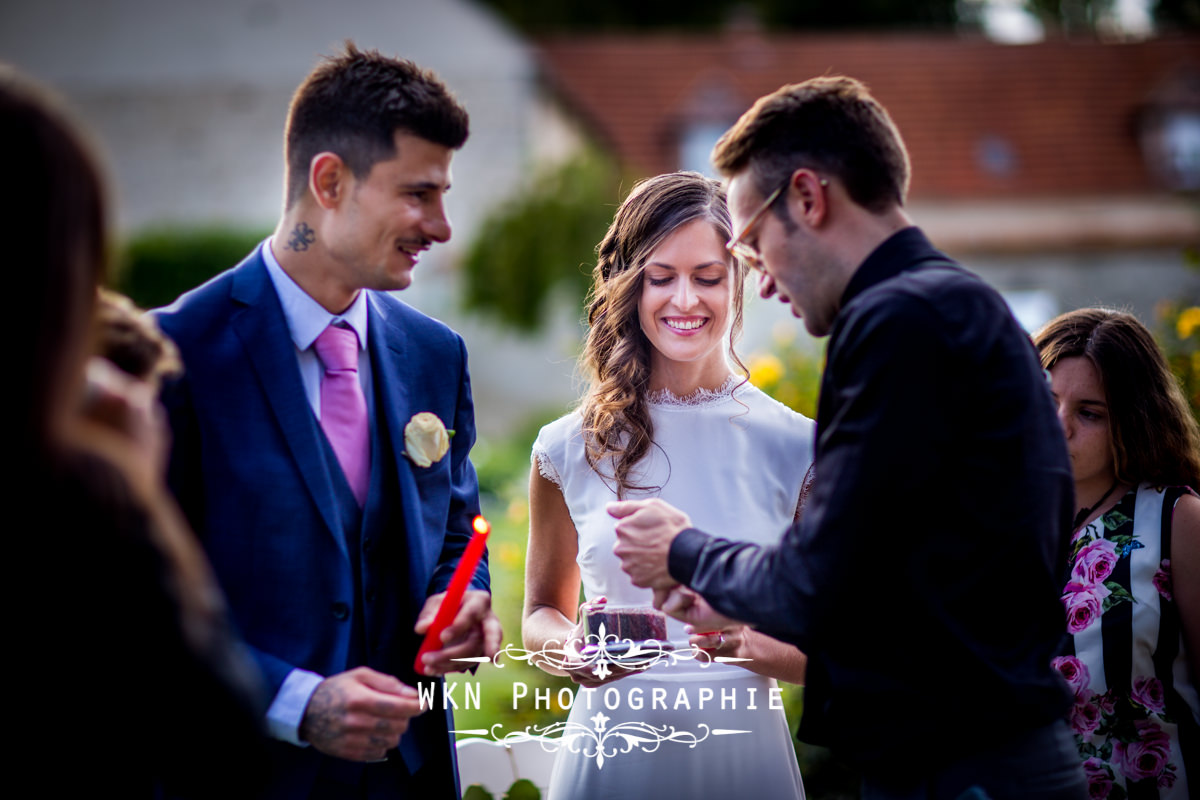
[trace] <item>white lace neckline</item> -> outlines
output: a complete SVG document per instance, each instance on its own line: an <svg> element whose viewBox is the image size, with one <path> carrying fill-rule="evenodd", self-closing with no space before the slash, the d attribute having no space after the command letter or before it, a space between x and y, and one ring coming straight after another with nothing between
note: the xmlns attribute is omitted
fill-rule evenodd
<svg viewBox="0 0 1200 800"><path fill-rule="evenodd" d="M742 384L745 379L737 375L731 374L721 386L711 390L701 387L683 397L676 395L666 388L649 393L647 397L648 404L652 406L671 408L692 408L720 403L732 397L735 388Z"/></svg>

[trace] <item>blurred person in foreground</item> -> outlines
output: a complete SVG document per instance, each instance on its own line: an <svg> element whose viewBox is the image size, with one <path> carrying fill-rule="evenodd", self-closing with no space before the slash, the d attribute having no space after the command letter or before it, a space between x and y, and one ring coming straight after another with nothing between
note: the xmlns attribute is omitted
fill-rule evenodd
<svg viewBox="0 0 1200 800"><path fill-rule="evenodd" d="M452 236L443 201L451 183L451 159L468 137L468 114L436 75L410 62L347 45L344 52L322 60L296 89L286 124L286 198L277 231L237 265L157 312L159 323L180 349L186 371L163 389L173 435L170 484L208 553L228 597L235 622L262 670L272 699L266 718L273 740L271 797L368 797L459 798L450 706L437 697L434 710L423 714L416 686L421 679L437 688L446 672L467 668L458 658L491 656L498 650L502 631L492 608L486 564L479 569L440 646L413 665L422 637L438 609L479 514L478 485L468 454L476 436L465 345L456 333L390 294L408 287L422 253Z"/></svg>
<svg viewBox="0 0 1200 800"><path fill-rule="evenodd" d="M863 798L1083 798L1087 793L1064 714L1069 705L1068 691L1050 665L1066 632L1059 595L1073 501L1069 462L1045 378L1031 345L999 294L934 248L904 212L909 163L899 133L884 108L854 79L827 76L788 86L760 99L716 145L713 161L729 181L729 202L737 233L728 247L762 271L759 293L786 301L814 336L830 335L818 406L814 486L803 517L776 546L735 543L695 530L686 514L657 500L614 503L609 512L619 518L617 554L636 584L654 588L664 609L705 630L738 620L798 647L809 657L800 738L832 747L863 770Z"/></svg>
<svg viewBox="0 0 1200 800"><path fill-rule="evenodd" d="M157 393L164 380L177 377L183 372L178 352L173 342L164 335L150 315L135 305L131 299L113 290L102 287L98 291L99 340L97 348L100 355L128 375L150 385Z"/></svg>
<svg viewBox="0 0 1200 800"><path fill-rule="evenodd" d="M1200 703L1197 692L1200 669L1200 501L1200 435L1195 418L1152 335L1133 315L1107 309L1089 308L1066 313L1049 322L1033 337L1051 381L1072 464L1077 511L1070 547L1071 575L1062 592L1071 636L1066 653L1053 661L1076 694L1070 719L1093 798L1119 797L1184 800L1200 790Z"/></svg>
<svg viewBox="0 0 1200 800"><path fill-rule="evenodd" d="M202 555L165 490L160 470L146 467L137 429L124 425L138 414L92 415L94 405L85 400L85 362L91 350L97 285L105 271L107 243L105 186L85 138L46 92L7 67L0 67L0 141L21 192L4 195L3 217L15 233L10 242L13 290L34 321L32 343L8 350L17 384L17 411L9 431L13 459L10 567L26 574L13 642L34 685L16 691L17 769L27 776L27 791L38 796L149 797L161 792L199 798L221 793L236 796L256 787L263 751L256 719L262 707L255 670L230 636L222 599ZM112 410L125 403L119 388L88 387ZM217 772L210 765L218 755L231 769Z"/></svg>
<svg viewBox="0 0 1200 800"><path fill-rule="evenodd" d="M96 354L87 364L87 414L93 420L123 433L138 454L132 466L146 480L160 482L165 475L170 445L170 434L159 396L163 379L178 377L182 370L177 349L158 327L154 320L127 297L102 286L97 293Z"/></svg>

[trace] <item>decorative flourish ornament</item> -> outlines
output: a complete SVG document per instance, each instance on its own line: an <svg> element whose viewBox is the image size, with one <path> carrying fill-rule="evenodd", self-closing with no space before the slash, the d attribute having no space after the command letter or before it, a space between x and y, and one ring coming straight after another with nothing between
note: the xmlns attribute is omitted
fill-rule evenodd
<svg viewBox="0 0 1200 800"><path fill-rule="evenodd" d="M669 725L655 726L639 721L622 722L610 728L606 726L610 718L600 712L591 717L592 727L575 722L557 722L547 726L529 726L521 731L512 731L502 736L498 735L499 724L494 725L490 731L454 731L454 733L479 733L490 734L493 740L508 745L535 739L546 752L555 752L564 748L573 753L581 753L596 760L597 769L602 769L607 760L637 750L641 752L655 752L663 743L681 744L693 749L711 736L732 735L751 732L742 730L715 729L701 722L696 731L681 730Z"/></svg>
<svg viewBox="0 0 1200 800"><path fill-rule="evenodd" d="M654 639L645 640L621 639L608 632L602 622L597 633L585 636L579 651L562 647L549 647L534 651L525 650L508 644L491 659L495 666L503 668L499 658L503 656L535 666L541 664L562 670L578 670L589 667L594 675L602 680L613 672L614 665L625 671L643 671L661 663L676 664L683 661L698 661L703 668L710 663L735 663L751 659L715 656L694 644L682 649L670 642L660 642ZM488 659L471 659L482 662Z"/></svg>
<svg viewBox="0 0 1200 800"><path fill-rule="evenodd" d="M681 730L671 725L656 726L640 721L627 721L608 728L609 717L599 712L588 719L593 727L570 721L557 722L547 726L528 726L523 730L499 735L500 722L488 729L454 730L454 734L490 737L495 741L508 745L523 741L537 740L546 752L556 752L562 748L594 758L598 768L603 768L605 761L637 749L643 752L654 752L664 743L683 744L691 748L712 736L744 734L751 731L715 728L700 723L696 731ZM454 660L479 664L489 661L502 669L501 656L532 664L541 663L563 669L578 669L591 665L593 674L602 679L612 672L612 664L626 671L643 671L659 663L674 663L695 660L704 668L710 663L736 663L751 659L715 656L694 645L679 649L670 642L622 640L607 632L602 623L597 634L588 634L581 652L562 648L548 648L532 651L507 645L492 658L472 657Z"/></svg>

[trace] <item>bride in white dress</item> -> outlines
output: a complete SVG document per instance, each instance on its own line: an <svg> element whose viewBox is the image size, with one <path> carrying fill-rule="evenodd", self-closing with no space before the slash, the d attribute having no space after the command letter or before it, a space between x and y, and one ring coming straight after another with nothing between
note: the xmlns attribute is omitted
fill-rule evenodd
<svg viewBox="0 0 1200 800"><path fill-rule="evenodd" d="M761 393L731 370L732 344L741 326L743 270L725 251L731 224L720 184L695 173L673 173L639 183L623 203L598 251L584 360L591 384L578 409L543 428L534 446L530 493L531 515L522 637L527 650L542 650L580 642L585 632L577 614L581 583L586 601L650 606L651 592L633 587L613 554L615 521L604 509L613 499L658 496L687 511L698 528L742 532L747 540L761 541L755 532L784 531L797 514L802 483L811 460L813 423ZM797 649L746 628L696 633L669 619L666 638L704 648L712 655L746 660L702 665L696 660L664 661L642 671L596 672L595 661L539 666L581 684L568 717L574 731L587 730L576 748L558 750L548 800L659 797L803 797L803 788L775 678L802 684L806 659ZM633 740L610 736L622 724L638 726Z"/></svg>

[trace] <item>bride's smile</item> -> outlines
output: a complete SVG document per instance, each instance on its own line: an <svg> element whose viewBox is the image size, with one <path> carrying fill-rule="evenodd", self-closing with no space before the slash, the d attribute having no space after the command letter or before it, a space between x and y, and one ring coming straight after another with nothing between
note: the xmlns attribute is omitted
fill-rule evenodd
<svg viewBox="0 0 1200 800"><path fill-rule="evenodd" d="M687 318L680 318L668 317L663 320L667 327L684 335L689 335L694 333L709 322L708 318L703 317Z"/></svg>

